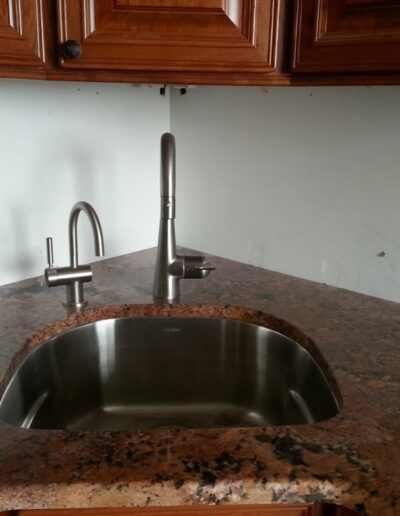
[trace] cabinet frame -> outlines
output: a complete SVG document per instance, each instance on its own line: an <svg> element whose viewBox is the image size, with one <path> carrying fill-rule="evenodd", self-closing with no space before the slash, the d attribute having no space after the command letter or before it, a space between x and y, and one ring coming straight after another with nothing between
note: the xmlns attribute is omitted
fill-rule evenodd
<svg viewBox="0 0 400 516"><path fill-rule="evenodd" d="M292 71L301 73L384 72L388 73L400 71L400 11L400 2L391 0L314 0L296 0L294 16L294 42L292 56Z"/></svg>

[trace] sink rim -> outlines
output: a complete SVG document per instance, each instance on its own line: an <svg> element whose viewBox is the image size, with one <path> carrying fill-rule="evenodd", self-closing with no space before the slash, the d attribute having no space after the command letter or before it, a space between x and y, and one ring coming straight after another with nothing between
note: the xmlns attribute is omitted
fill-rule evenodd
<svg viewBox="0 0 400 516"><path fill-rule="evenodd" d="M343 399L337 382L329 365L313 340L302 331L292 324L281 318L259 310L254 310L243 306L210 304L125 304L123 305L105 305L98 307L94 307L71 313L66 317L55 321L39 328L25 342L21 350L15 354L8 368L0 382L0 399L4 395L8 385L19 367L34 350L52 339L77 328L100 321L114 319L149 318L171 317L197 319L229 319L258 325L283 335L292 340L309 353L325 377L338 405L338 415L343 407ZM1 420L0 425L16 428Z"/></svg>

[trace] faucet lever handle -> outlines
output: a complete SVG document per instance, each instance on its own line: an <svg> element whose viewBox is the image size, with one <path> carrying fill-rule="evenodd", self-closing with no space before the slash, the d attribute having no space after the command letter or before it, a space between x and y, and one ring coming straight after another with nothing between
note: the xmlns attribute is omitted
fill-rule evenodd
<svg viewBox="0 0 400 516"><path fill-rule="evenodd" d="M47 237L46 240L47 259L48 265L48 269L51 270L54 268L54 260L53 245L53 241L52 237Z"/></svg>
<svg viewBox="0 0 400 516"><path fill-rule="evenodd" d="M199 279L206 278L214 269L215 271L215 266L205 261L205 257L201 255L185 255L180 257L183 263L183 274L182 279Z"/></svg>

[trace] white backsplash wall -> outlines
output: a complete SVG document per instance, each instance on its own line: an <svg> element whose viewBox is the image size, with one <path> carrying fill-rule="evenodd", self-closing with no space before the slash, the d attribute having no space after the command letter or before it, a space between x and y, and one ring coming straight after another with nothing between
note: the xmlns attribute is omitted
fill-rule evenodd
<svg viewBox="0 0 400 516"><path fill-rule="evenodd" d="M156 245L159 214L159 135L171 128L177 139L177 240L179 244L293 275L393 300L400 300L400 87L310 88L241 88L207 87L191 89L185 97L174 91L171 99L159 96L159 87L122 85L1 80L0 85L0 231L2 246L0 257L0 285L40 274L46 265L45 236L54 236L55 260L60 266L68 263L67 223L71 206L80 199L94 204L103 225L107 258ZM82 213L79 220L80 262L95 261L90 225Z"/></svg>
<svg viewBox="0 0 400 516"><path fill-rule="evenodd" d="M0 267L0 285L41 274L46 264L45 237L54 236L55 263L59 265L68 265L68 219L70 210L76 201L85 200L93 204L97 211L103 227L107 258L156 245L159 214L159 142L161 134L169 128L169 98L160 96L158 87L103 84L1 80L0 85L0 232L1 238ZM90 227L85 214L81 212L78 225L81 263L94 261L94 247Z"/></svg>
<svg viewBox="0 0 400 516"><path fill-rule="evenodd" d="M177 137L177 241L182 245L300 277L400 302L400 87L280 88L275 89L206 87L190 90L185 97L173 92L171 103L172 130Z"/></svg>

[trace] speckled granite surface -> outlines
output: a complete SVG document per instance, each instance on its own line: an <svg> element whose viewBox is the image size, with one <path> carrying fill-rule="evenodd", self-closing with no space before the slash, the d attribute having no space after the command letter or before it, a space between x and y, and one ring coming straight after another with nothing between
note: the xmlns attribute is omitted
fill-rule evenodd
<svg viewBox="0 0 400 516"><path fill-rule="evenodd" d="M234 503L309 502L329 502L356 508L362 513L375 516L400 516L400 305L217 258L211 257L218 270L204 281L185 281L181 283L181 304L235 305L266 313L287 321L314 342L311 351L324 358L338 385L344 405L337 417L315 425L272 428L179 430L175 429L140 432L71 432L17 429L0 424L0 509L6 509ZM0 383L4 383L14 364L43 337L79 321L74 314L64 323L52 324L69 316L61 305L65 288L46 289L36 278L0 288ZM90 305L87 313L78 318L97 318L122 309L106 307L112 305L152 303L151 293L155 252L149 250L98 263L94 267L94 282L86 289ZM249 312L228 308L208 307L197 310L226 310L226 314L243 316ZM183 310L190 316L192 308L177 305L172 308L155 307L173 313ZM150 311L149 307L132 307L124 310Z"/></svg>

